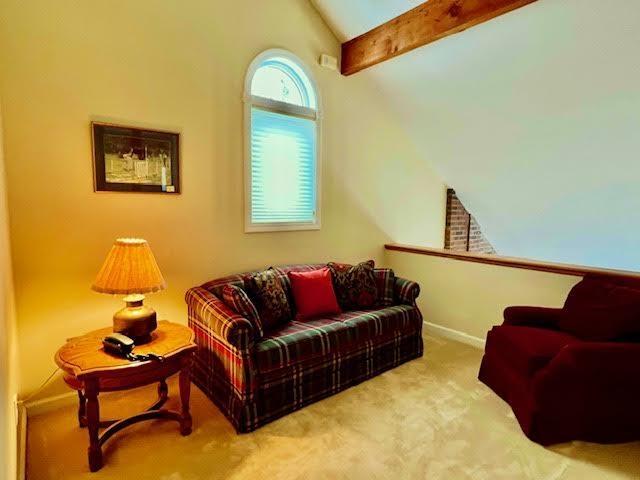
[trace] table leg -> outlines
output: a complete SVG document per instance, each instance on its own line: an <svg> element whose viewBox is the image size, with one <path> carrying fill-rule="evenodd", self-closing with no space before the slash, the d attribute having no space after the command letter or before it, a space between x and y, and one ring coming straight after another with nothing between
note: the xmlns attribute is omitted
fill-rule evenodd
<svg viewBox="0 0 640 480"><path fill-rule="evenodd" d="M86 427L86 398L82 390L78 390L79 403L78 412L78 420L80 428Z"/></svg>
<svg viewBox="0 0 640 480"><path fill-rule="evenodd" d="M89 437L88 458L90 470L94 472L98 470L102 467L102 453L99 438L99 430L100 422L98 397L99 391L99 385L98 381L95 380L86 382L84 395L86 396L87 406L87 415L86 415Z"/></svg>
<svg viewBox="0 0 640 480"><path fill-rule="evenodd" d="M158 401L160 402L164 402L167 400L168 396L168 385L167 387L166 379L163 379L159 382L157 391L158 395Z"/></svg>
<svg viewBox="0 0 640 480"><path fill-rule="evenodd" d="M189 360L183 364L179 374L179 384L181 403L181 410L180 431L183 436L190 435L192 428L192 418L189 410L190 392L190 372L191 366Z"/></svg>

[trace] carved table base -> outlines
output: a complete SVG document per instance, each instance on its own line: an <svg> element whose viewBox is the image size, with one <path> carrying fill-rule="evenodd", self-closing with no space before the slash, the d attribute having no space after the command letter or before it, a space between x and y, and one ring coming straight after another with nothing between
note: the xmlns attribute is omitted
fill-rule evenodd
<svg viewBox="0 0 640 480"><path fill-rule="evenodd" d="M160 410L161 408L166 402L168 398L168 387L166 383L166 379L161 379L158 385L158 400L142 413ZM77 392L79 397L78 420L80 428L87 428L86 403L86 397L81 388ZM99 428L107 428L116 423L120 422L123 419L112 419L108 420L99 420Z"/></svg>
<svg viewBox="0 0 640 480"><path fill-rule="evenodd" d="M88 455L89 467L92 472L98 471L103 466L102 447L114 434L136 423L154 419L164 419L177 421L180 425L180 433L184 436L191 434L192 420L189 409L190 389L190 370L188 365L183 365L179 375L179 386L181 402L181 412L162 408L168 398L168 387L164 378L159 381L158 388L158 400L145 411L126 418L115 420L100 420L98 395L100 391L98 381L85 381L84 390L78 390L79 402L78 418L80 427L88 429L89 439ZM100 429L105 429L101 434Z"/></svg>

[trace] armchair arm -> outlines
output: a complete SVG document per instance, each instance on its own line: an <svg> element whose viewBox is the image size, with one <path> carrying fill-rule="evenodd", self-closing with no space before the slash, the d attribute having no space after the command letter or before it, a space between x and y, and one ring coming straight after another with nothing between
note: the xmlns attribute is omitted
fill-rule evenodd
<svg viewBox="0 0 640 480"><path fill-rule="evenodd" d="M399 277L395 277L394 290L394 298L397 303L414 306L416 305L416 300L420 292L420 288L419 283Z"/></svg>
<svg viewBox="0 0 640 480"><path fill-rule="evenodd" d="M557 308L536 307L526 306L509 306L504 311L504 325L523 326L528 326L546 328L556 328L563 309Z"/></svg>
<svg viewBox="0 0 640 480"><path fill-rule="evenodd" d="M590 383L599 382L626 382L632 385L640 378L640 343L612 342L581 342L568 345L559 352L549 365L550 369L564 370L571 370L574 377L585 379Z"/></svg>
<svg viewBox="0 0 640 480"><path fill-rule="evenodd" d="M640 401L640 393L635 386L640 375L640 343L590 342L580 342L565 346L550 362L535 375L531 388L538 409L554 412L571 412L580 422L584 422L598 412L609 412L619 409L634 409Z"/></svg>
<svg viewBox="0 0 640 480"><path fill-rule="evenodd" d="M202 287L194 287L187 291L185 298L188 308L190 322L196 323L208 330L216 338L240 351L249 351L253 345L255 336L254 328L249 320L241 316L233 311L217 297Z"/></svg>

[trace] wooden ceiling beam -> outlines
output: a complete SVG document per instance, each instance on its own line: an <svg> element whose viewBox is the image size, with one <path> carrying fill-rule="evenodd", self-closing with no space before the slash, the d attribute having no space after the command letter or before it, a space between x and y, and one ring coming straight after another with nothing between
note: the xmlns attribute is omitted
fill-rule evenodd
<svg viewBox="0 0 640 480"><path fill-rule="evenodd" d="M533 2L537 0L430 0L415 8L357 37L342 44L341 74L350 75L374 65L450 35L457 33Z"/></svg>

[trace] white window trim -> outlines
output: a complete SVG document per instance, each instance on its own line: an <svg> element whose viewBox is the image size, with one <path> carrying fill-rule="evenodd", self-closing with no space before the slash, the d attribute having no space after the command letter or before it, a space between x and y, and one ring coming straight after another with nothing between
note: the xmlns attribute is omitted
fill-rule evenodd
<svg viewBox="0 0 640 480"><path fill-rule="evenodd" d="M248 68L245 79L243 102L244 102L244 209L244 233L287 231L317 230L321 229L321 179L322 175L321 148L322 141L321 130L321 102L320 93L315 79L306 64L300 59L289 51L282 49L269 49L256 56ZM315 222L302 222L252 223L251 218L252 202L251 189L251 111L253 106L270 111L314 119L316 124L316 191ZM308 78L314 90L317 106L316 110L309 108L290 104L257 96L251 94L251 82L256 71L265 60L273 57L279 57L286 58L296 63L303 71Z"/></svg>

